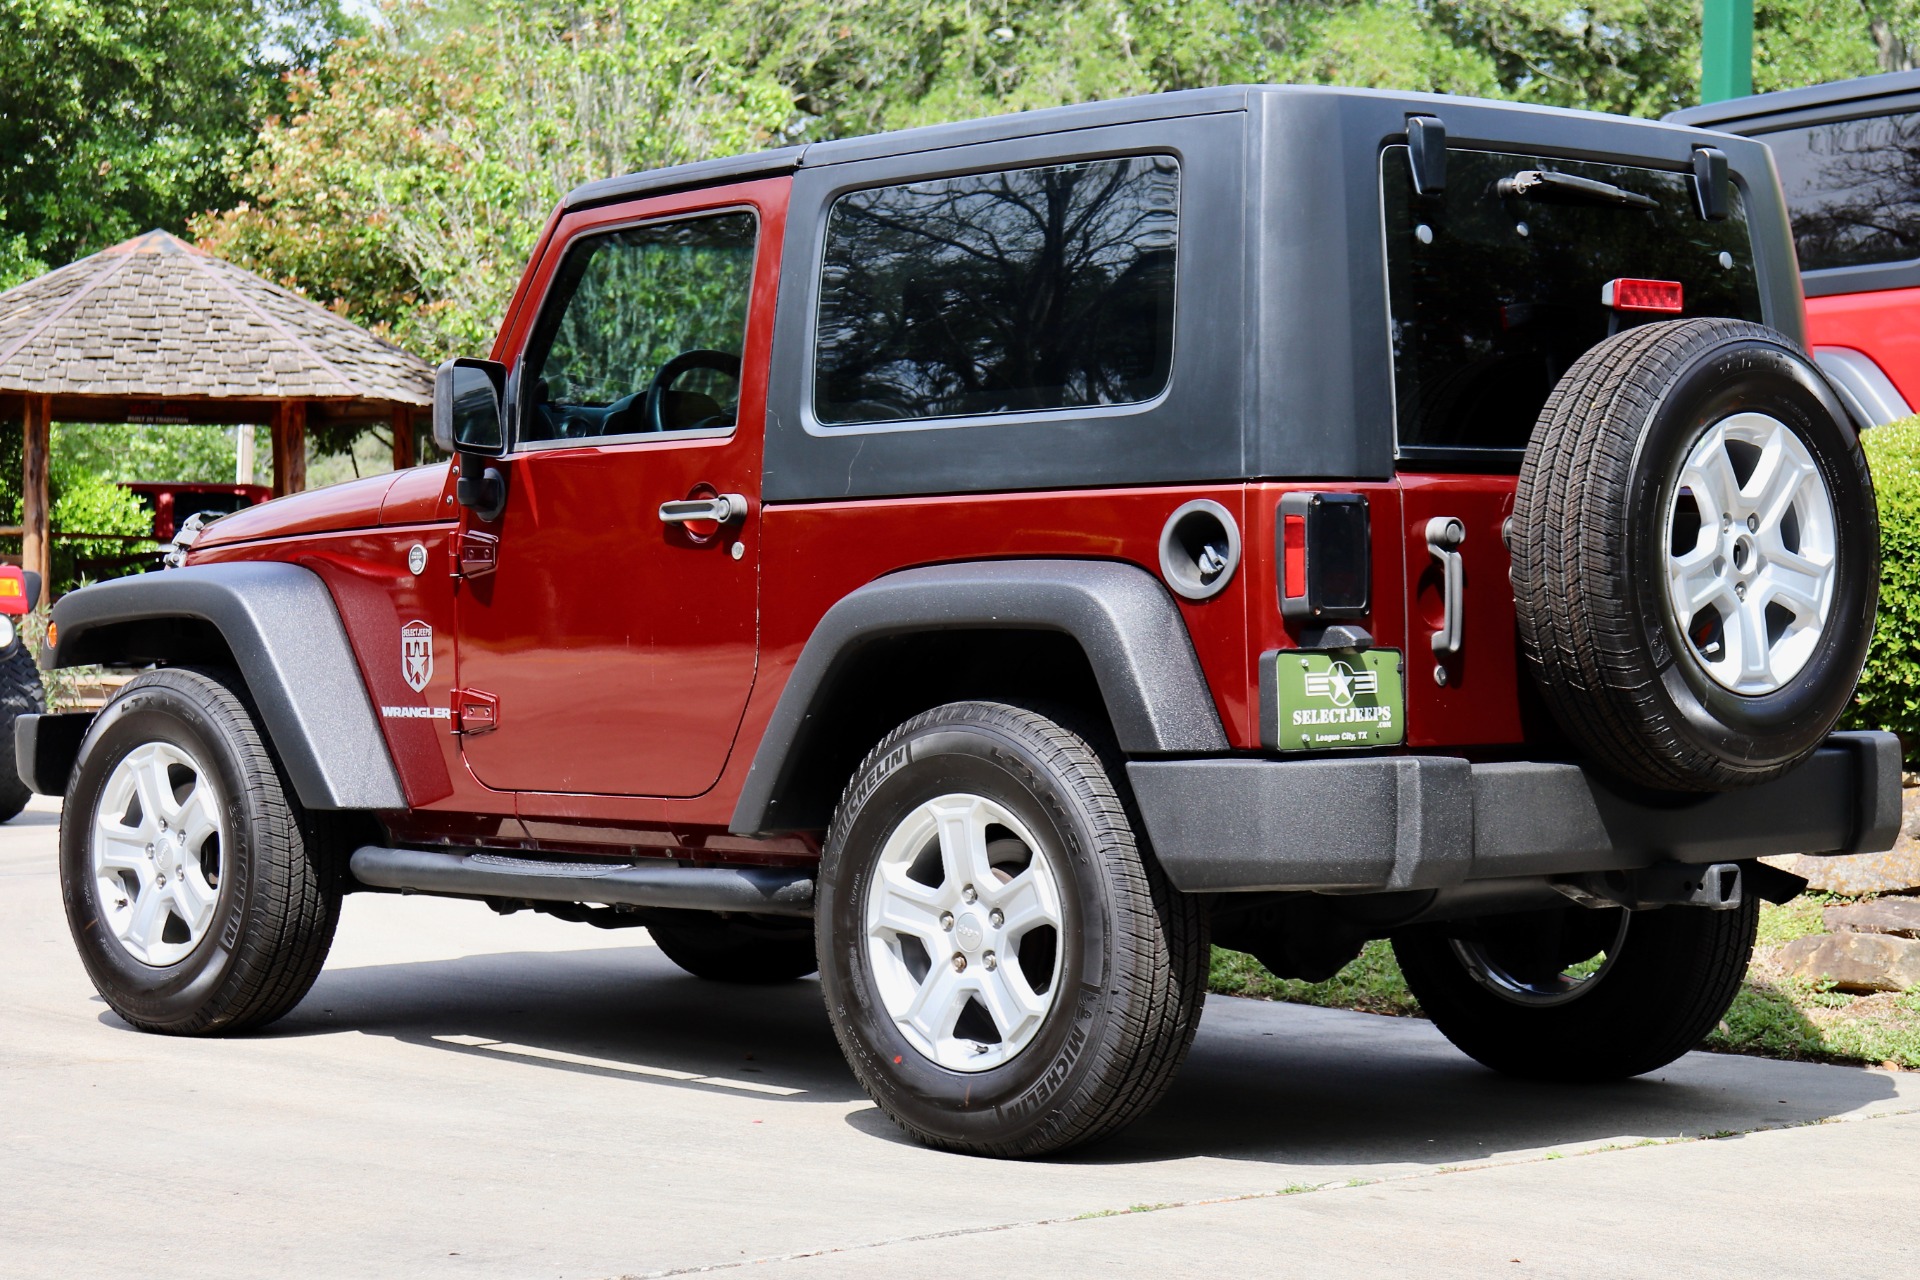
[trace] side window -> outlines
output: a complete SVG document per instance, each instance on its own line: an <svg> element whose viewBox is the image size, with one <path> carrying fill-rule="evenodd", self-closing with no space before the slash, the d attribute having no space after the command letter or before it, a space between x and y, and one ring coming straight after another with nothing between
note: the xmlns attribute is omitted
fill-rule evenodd
<svg viewBox="0 0 1920 1280"><path fill-rule="evenodd" d="M823 424L847 424L1064 409L1145 402L1165 390L1171 371L1180 174L1176 159L1144 156L953 177L854 192L836 199L828 217L815 354L814 411Z"/></svg>
<svg viewBox="0 0 1920 1280"><path fill-rule="evenodd" d="M568 249L529 347L524 367L528 388L518 436L521 442L595 438L651 432L732 428L737 414L747 311L753 275L756 222L753 213L743 211L628 228L580 239Z"/></svg>
<svg viewBox="0 0 1920 1280"><path fill-rule="evenodd" d="M1920 258L1920 114L1900 114L1787 129L1760 135L1774 152L1795 235L1802 270L1887 263Z"/></svg>

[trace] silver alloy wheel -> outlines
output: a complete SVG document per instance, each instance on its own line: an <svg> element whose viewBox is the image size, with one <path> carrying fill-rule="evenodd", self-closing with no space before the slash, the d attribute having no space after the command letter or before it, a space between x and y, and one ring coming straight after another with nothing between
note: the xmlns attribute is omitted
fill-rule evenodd
<svg viewBox="0 0 1920 1280"><path fill-rule="evenodd" d="M1012 813L993 801L971 794L948 794L919 805L900 822L883 846L866 894L866 951L878 994L888 1016L916 1051L937 1065L960 1072L979 1072L1006 1064L1031 1043L1054 1004L1063 949L1063 916L1059 881L1047 850Z"/></svg>
<svg viewBox="0 0 1920 1280"><path fill-rule="evenodd" d="M164 968L184 960L204 937L214 917L222 885L223 822L221 800L205 770L191 754L171 742L147 742L133 749L114 766L102 789L92 823L91 864L102 915L115 940L135 961Z"/></svg>
<svg viewBox="0 0 1920 1280"><path fill-rule="evenodd" d="M1469 975L1481 986L1506 1001L1523 1006L1548 1007L1564 1004L1592 991L1617 959L1624 945L1632 916L1632 911L1620 908L1620 921L1613 938L1604 948L1604 960L1597 968L1585 974L1572 974L1565 970L1544 982L1520 978L1511 972L1479 941L1451 939L1452 950Z"/></svg>
<svg viewBox="0 0 1920 1280"><path fill-rule="evenodd" d="M1833 503L1824 479L1803 441L1782 422L1766 414L1745 411L1708 427L1683 463L1666 514L1668 603L1693 655L1714 681L1737 694L1756 696L1777 692L1807 664L1824 632L1834 599L1837 534Z"/></svg>

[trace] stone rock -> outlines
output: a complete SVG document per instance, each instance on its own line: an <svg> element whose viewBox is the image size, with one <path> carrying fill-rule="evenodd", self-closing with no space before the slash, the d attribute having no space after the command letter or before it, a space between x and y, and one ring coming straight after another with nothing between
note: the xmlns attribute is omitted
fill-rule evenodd
<svg viewBox="0 0 1920 1280"><path fill-rule="evenodd" d="M1904 991L1920 985L1920 941L1872 933L1840 933L1804 937L1788 943L1775 954L1774 962L1790 973L1814 981L1830 981L1840 990L1854 992Z"/></svg>
<svg viewBox="0 0 1920 1280"><path fill-rule="evenodd" d="M1920 938L1920 901L1912 898L1888 898L1827 908L1822 914L1827 930L1833 933L1875 933L1907 938Z"/></svg>
<svg viewBox="0 0 1920 1280"><path fill-rule="evenodd" d="M1853 896L1881 893L1902 893L1920 890L1920 846L1910 837L1901 840L1894 850L1882 853L1839 856L1788 855L1764 858L1767 863L1806 879L1810 890Z"/></svg>

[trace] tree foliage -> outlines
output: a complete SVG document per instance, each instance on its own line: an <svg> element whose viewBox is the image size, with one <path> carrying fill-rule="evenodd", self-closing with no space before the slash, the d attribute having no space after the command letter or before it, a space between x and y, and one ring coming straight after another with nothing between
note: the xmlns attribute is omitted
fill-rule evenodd
<svg viewBox="0 0 1920 1280"><path fill-rule="evenodd" d="M323 74L304 70L290 76L291 112L263 128L256 153L237 176L253 201L197 225L212 251L279 278L428 356L484 348L539 229L561 194L587 179L753 148L777 133L790 109L776 83L742 72L728 52L734 36L715 5L679 0L567 3L551 0L476 0L471 24L447 30L444 15L419 5L391 11L389 25L338 46Z"/></svg>
<svg viewBox="0 0 1920 1280"><path fill-rule="evenodd" d="M782 0L404 0L374 29L340 44L321 67L294 70L287 79L288 110L268 120L231 178L246 200L195 225L210 249L290 284L430 358L485 349L541 226L561 195L582 180L743 150L1122 95L1246 81L1326 83L1463 93L1652 116L1693 102L1698 78L1699 0L1291 0ZM1910 66L1907 39L1920 39L1920 0L1758 0L1755 85L1762 90Z"/></svg>
<svg viewBox="0 0 1920 1280"><path fill-rule="evenodd" d="M166 3L103 3L99 0L0 0L0 167L0 288L153 227L182 231L190 215L232 202L232 153L249 149L255 130L280 99L280 77L288 66L314 62L347 25L335 0L170 0Z"/></svg>

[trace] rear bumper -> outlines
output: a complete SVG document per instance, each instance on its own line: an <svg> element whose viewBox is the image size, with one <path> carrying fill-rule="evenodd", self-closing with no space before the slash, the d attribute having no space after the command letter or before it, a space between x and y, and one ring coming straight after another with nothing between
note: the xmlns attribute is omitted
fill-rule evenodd
<svg viewBox="0 0 1920 1280"><path fill-rule="evenodd" d="M1797 770L1771 783L1739 792L1681 797L1635 797L1576 764L1537 762L1472 763L1461 758L1417 755L1331 760L1223 759L1132 762L1127 769L1153 849L1175 887L1186 892L1318 889L1391 890L1436 888L1473 881L1641 868L1660 862L1705 863L1793 853L1838 854L1885 851L1898 836L1901 815L1899 743L1891 733L1840 733Z"/></svg>

